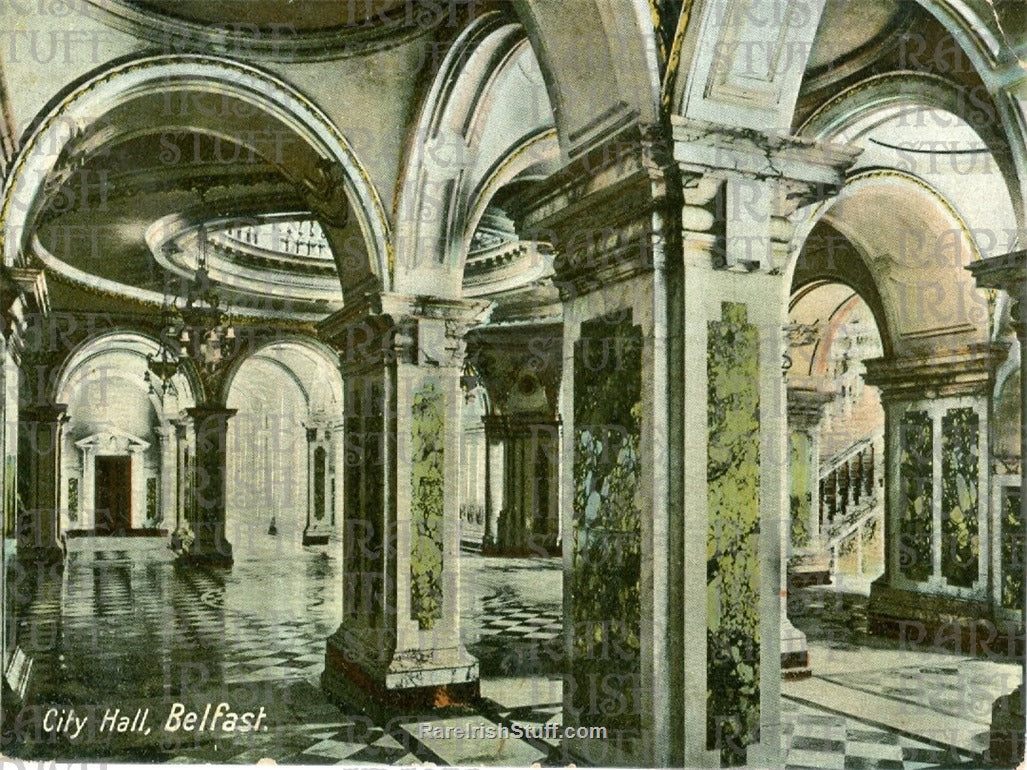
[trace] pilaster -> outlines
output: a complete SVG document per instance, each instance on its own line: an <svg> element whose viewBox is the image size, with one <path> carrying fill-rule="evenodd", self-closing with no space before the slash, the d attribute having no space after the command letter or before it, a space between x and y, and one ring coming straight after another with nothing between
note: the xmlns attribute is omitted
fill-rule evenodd
<svg viewBox="0 0 1027 770"><path fill-rule="evenodd" d="M22 467L19 474L23 484L20 493L25 508L20 511L17 536L19 561L51 563L63 563L64 551L60 530L59 491L59 475L63 445L64 426L67 421L66 404L48 404L21 408L19 416L19 456Z"/></svg>
<svg viewBox="0 0 1027 770"><path fill-rule="evenodd" d="M191 419L191 430L195 455L189 464L190 481L189 488L189 521L195 538L188 554L189 561L218 566L229 566L233 563L232 547L226 537L226 454L228 421L237 411L220 405L207 405L188 408L186 412Z"/></svg>
<svg viewBox="0 0 1027 770"><path fill-rule="evenodd" d="M322 336L339 350L345 389L343 426L346 457L343 512L343 623L328 640L323 688L342 699L356 697L377 710L466 703L478 695L478 664L460 642L459 569L459 511L463 341L466 330L487 317L488 303L389 294L370 298L366 306L346 308L322 324Z"/></svg>
<svg viewBox="0 0 1027 770"><path fill-rule="evenodd" d="M933 637L940 626L958 626L962 637L970 637L978 621L992 618L989 567L994 516L989 515L990 469L988 459L990 401L995 371L1007 353L1002 345L981 345L925 357L867 360L865 381L880 388L885 414L885 527L889 535L886 545L885 573L872 585L868 621L874 631L895 634L913 627Z"/></svg>
<svg viewBox="0 0 1027 770"><path fill-rule="evenodd" d="M994 555L991 579L993 584L1003 586L994 596L997 612L1013 614L1009 605L1019 605L1019 622L1013 617L1012 626L1017 636L1023 635L1019 652L1021 659L1021 681L1016 689L993 702L988 754L991 763L1007 765L1021 762L1027 750L1027 630L1027 502L1027 374L1027 251L1020 251L979 261L968 267L979 288L1001 289L1008 292L1013 302L1010 315L1016 332L1019 349L1020 389L1020 469L1018 506L1009 505L1012 497L1000 498L992 510Z"/></svg>
<svg viewBox="0 0 1027 770"><path fill-rule="evenodd" d="M302 541L304 545L322 545L327 544L333 531L329 508L333 503L330 497L331 491L330 486L332 455L332 432L327 425L310 425L306 427L308 483L307 516Z"/></svg>
<svg viewBox="0 0 1027 770"><path fill-rule="evenodd" d="M801 664L805 655L803 636L792 628L786 613L790 496L785 469L788 457L787 398L782 366L786 346L782 334L790 288L785 277L796 209L834 195L858 153L848 148L673 118L674 152L682 182L683 338L679 359L685 392L681 407L687 440L683 453L685 529L708 533L706 538L685 539L685 584L707 586L703 595L691 591L686 602L685 649L707 643L706 659L685 658L685 689L710 694L694 715L685 715L687 762L709 764L711 752L727 765L748 762L762 767L780 764L780 735L777 717L783 664Z"/></svg>
<svg viewBox="0 0 1027 770"><path fill-rule="evenodd" d="M787 395L789 438L789 474L790 496L787 559L789 582L796 586L828 582L830 578L830 560L823 551L822 536L820 481L820 426L826 406L836 396L833 392L822 390L814 383L789 381Z"/></svg>

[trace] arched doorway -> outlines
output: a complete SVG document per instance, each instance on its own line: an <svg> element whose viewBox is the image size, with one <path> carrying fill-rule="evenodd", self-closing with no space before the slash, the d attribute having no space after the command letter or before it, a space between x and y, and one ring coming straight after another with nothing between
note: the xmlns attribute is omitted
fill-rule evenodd
<svg viewBox="0 0 1027 770"><path fill-rule="evenodd" d="M233 374L228 388L227 407L237 410L229 425L228 441L227 528L231 542L255 554L267 549L328 543L333 537L342 499L342 381L331 353L311 341L285 341L265 346L243 360Z"/></svg>

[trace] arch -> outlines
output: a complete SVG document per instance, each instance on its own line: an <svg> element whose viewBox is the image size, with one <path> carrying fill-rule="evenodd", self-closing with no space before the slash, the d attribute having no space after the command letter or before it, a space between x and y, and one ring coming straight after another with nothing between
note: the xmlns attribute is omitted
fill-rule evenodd
<svg viewBox="0 0 1027 770"><path fill-rule="evenodd" d="M855 297L866 304L873 318L881 340L884 356L892 356L893 344L888 332L886 312L882 300L860 253L858 267L849 271L831 271L815 264L805 273L798 273L795 278L798 284L791 288L790 311L809 293L824 286L833 285L844 286ZM808 374L814 374L812 367Z"/></svg>
<svg viewBox="0 0 1027 770"><path fill-rule="evenodd" d="M346 140L322 111L305 97L279 79L251 65L203 55L151 55L127 59L84 78L63 93L36 122L34 129L23 143L3 187L0 217L5 224L1 243L4 265L21 264L32 232L33 216L40 201L42 181L52 173L62 153L90 126L115 109L141 98L174 90L185 93L197 91L234 99L283 123L321 159L342 169L342 185L371 253L365 269L386 291L391 283L391 247L389 227L383 207L369 177Z"/></svg>
<svg viewBox="0 0 1027 770"><path fill-rule="evenodd" d="M145 388L144 375L146 371L147 355L156 354L159 349L158 341L145 333L126 329L118 329L104 332L88 338L72 349L67 356L51 386L48 396L56 402L66 402L70 397L76 377L83 367L99 358L115 353L126 354L139 359L138 384ZM183 368L173 379L178 395L179 406L195 404L198 386L187 373L187 368ZM126 380L135 380L133 376L119 369L111 375ZM158 415L163 411L162 407L156 409Z"/></svg>
<svg viewBox="0 0 1027 770"><path fill-rule="evenodd" d="M981 256L964 222L939 192L918 177L889 169L870 168L853 175L833 200L814 209L793 244L795 250L787 272L789 291L821 278L845 283L862 295L876 316L887 355L912 355L946 346L986 342L990 333L988 308L969 273L962 267ZM800 265L815 224L822 222L843 236L859 258L820 260L820 264Z"/></svg>
<svg viewBox="0 0 1027 770"><path fill-rule="evenodd" d="M583 0L570 13L564 4L533 0L513 0L513 7L537 56L554 111L563 154L570 158L577 157L598 141L635 121L645 124L657 123L660 117L660 78L655 31L648 2L606 2L602 0ZM587 47L588 55L581 55L583 45Z"/></svg>
<svg viewBox="0 0 1027 770"><path fill-rule="evenodd" d="M556 139L552 134L552 114L535 57L521 27L496 11L476 19L461 34L449 50L423 104L400 182L397 207L395 284L397 291L459 297L461 289L463 264L473 229L485 208L480 196L496 179L509 179L508 168L523 170L539 163L538 148L551 153Z"/></svg>
<svg viewBox="0 0 1027 770"><path fill-rule="evenodd" d="M894 71L871 76L844 89L820 105L797 129L797 135L824 141L844 141L847 133L857 122L878 111L913 106L932 107L952 113L967 123L987 146L1000 170L1013 203L1013 209L1021 228L1025 223L1025 188L1023 180L1027 179L1027 167L1023 153L1016 150L1007 133L998 125L999 105L987 93L983 96L970 92L951 80L929 73L909 71Z"/></svg>
<svg viewBox="0 0 1027 770"><path fill-rule="evenodd" d="M288 348L302 351L316 361L322 372L329 370L335 375L324 379L330 388L333 401L339 405L341 418L341 406L343 402L343 390L338 357L328 346L316 339L300 335L286 335L267 342L245 355L239 357L231 363L223 379L220 394L221 403L226 403L234 382L240 370L246 362L256 359L268 360L286 369L291 370L290 378L299 386L302 393L307 397L309 406L313 389L301 385L298 379L300 375L288 364L270 355L270 350Z"/></svg>

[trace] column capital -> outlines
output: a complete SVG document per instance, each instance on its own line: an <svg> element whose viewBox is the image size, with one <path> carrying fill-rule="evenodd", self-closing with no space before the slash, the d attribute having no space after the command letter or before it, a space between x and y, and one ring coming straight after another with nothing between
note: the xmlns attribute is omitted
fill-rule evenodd
<svg viewBox="0 0 1027 770"><path fill-rule="evenodd" d="M195 422L201 422L212 418L226 421L236 414L238 410L234 409L218 404L207 404L190 407L185 409L186 414Z"/></svg>
<svg viewBox="0 0 1027 770"><path fill-rule="evenodd" d="M866 367L865 382L880 388L882 401L886 403L919 399L967 395L985 395L992 390L996 368L1005 360L1008 350L1004 344L984 343L938 354L921 356L907 356L897 359L870 359L864 362Z"/></svg>
<svg viewBox="0 0 1027 770"><path fill-rule="evenodd" d="M731 177L780 181L784 195L778 202L789 202L792 210L778 212L787 215L802 205L824 199L836 193L843 183L845 174L862 152L861 148L791 136L763 133L758 131L672 116L673 154L687 187L690 179L708 177L723 180Z"/></svg>
<svg viewBox="0 0 1027 770"><path fill-rule="evenodd" d="M682 185L682 227L685 239L701 243L713 258L713 267L749 271L754 269L779 270L785 260L794 232L793 214L801 207L836 195L844 182L845 174L862 151L858 148L716 124L672 116L674 155Z"/></svg>
<svg viewBox="0 0 1027 770"><path fill-rule="evenodd" d="M50 403L48 404L42 404L23 406L19 409L19 419L24 422L51 423L61 424L65 422L69 419L67 412L68 405L63 403Z"/></svg>
<svg viewBox="0 0 1027 770"><path fill-rule="evenodd" d="M787 391L787 406L789 423L795 428L801 430L810 430L815 429L823 417L826 406L831 402L836 395L836 391L821 388L814 381L794 384L789 383Z"/></svg>
<svg viewBox="0 0 1027 770"><path fill-rule="evenodd" d="M321 323L318 330L319 336L340 351L343 369L400 363L444 367L462 366L464 351L463 339L468 330L487 321L492 303L486 300L456 299L389 293L366 295L363 303L340 310Z"/></svg>
<svg viewBox="0 0 1027 770"><path fill-rule="evenodd" d="M2 333L9 342L13 356L17 362L24 347L23 336L27 321L26 316L31 313L49 313L49 301L45 273L42 268L30 267L8 267L0 269L0 318L2 318Z"/></svg>
<svg viewBox="0 0 1027 770"><path fill-rule="evenodd" d="M587 293L599 287L662 269L665 263L664 244L672 236L677 216L681 189L669 142L664 138L662 128L632 124L572 161L550 177L524 190L508 202L507 210L528 238L552 244L557 255L553 266L563 293Z"/></svg>
<svg viewBox="0 0 1027 770"><path fill-rule="evenodd" d="M1011 310L1012 324L1020 341L1027 339L1027 309L1023 306L1027 298L1027 250L1022 250L977 261L965 267L972 274L978 287L985 289L998 289L1006 291L1014 301Z"/></svg>

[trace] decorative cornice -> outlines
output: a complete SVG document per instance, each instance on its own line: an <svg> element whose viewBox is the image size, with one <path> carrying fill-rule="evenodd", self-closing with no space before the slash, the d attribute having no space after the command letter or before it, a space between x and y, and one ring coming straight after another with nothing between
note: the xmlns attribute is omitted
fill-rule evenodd
<svg viewBox="0 0 1027 770"><path fill-rule="evenodd" d="M879 387L883 403L966 395L985 395L991 392L997 368L1006 358L1009 349L1003 344L981 344L931 355L906 357L895 359L869 359L864 362L866 368L865 383Z"/></svg>
<svg viewBox="0 0 1027 770"><path fill-rule="evenodd" d="M684 176L712 176L722 178L737 176L759 179L779 180L784 184L777 213L786 216L800 206L823 199L837 192L845 180L845 174L862 152L862 148L820 142L800 137L761 133L757 130L725 126L672 116L672 132L674 140L674 158Z"/></svg>
<svg viewBox="0 0 1027 770"><path fill-rule="evenodd" d="M669 147L661 140L659 127L646 127L633 123L543 181L533 185L507 204L510 212L520 224L518 230L526 237L552 244L556 255L554 265L558 283L567 291L583 293L651 271L664 265L661 245L674 234L680 209L680 187Z"/></svg>

